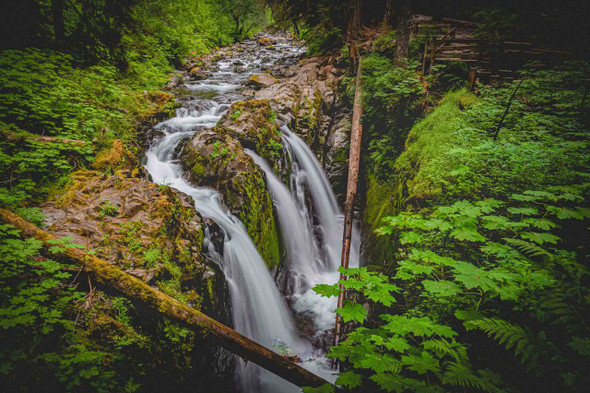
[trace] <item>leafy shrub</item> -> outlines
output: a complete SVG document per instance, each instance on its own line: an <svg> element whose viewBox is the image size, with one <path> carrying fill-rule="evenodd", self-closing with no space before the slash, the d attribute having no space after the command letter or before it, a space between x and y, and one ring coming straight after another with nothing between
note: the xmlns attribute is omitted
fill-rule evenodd
<svg viewBox="0 0 590 393"><path fill-rule="evenodd" d="M350 364L353 368L340 374L337 382L350 388L370 386L367 378L384 391L445 391L465 388L498 393L512 385L519 389L584 391L587 375L589 334L587 330L590 293L587 286L588 272L582 261L584 255L568 250L579 246L563 243L559 235L561 226L590 217L590 211L579 205L588 191L588 184L531 191L512 195L509 202L487 199L471 202L465 200L417 213L406 212L383 220L387 224L378 231L382 234L399 233L399 260L392 268L393 283L384 275L361 269L340 269L351 278L339 282L348 294L348 300L340 311L344 322L353 321L366 324L354 330L345 341L332 348L328 356ZM336 285L317 285L314 290L324 296L337 296L341 289ZM384 310L376 321L365 307L366 302L375 310Z"/></svg>

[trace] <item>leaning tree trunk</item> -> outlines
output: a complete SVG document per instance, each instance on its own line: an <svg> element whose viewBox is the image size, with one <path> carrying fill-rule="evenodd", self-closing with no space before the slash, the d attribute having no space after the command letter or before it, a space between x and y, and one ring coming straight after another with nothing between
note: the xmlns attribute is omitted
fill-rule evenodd
<svg viewBox="0 0 590 393"><path fill-rule="evenodd" d="M394 59L394 65L397 67L407 68L407 63L409 47L409 41L411 29L411 12L408 0L398 0L398 6L396 14L396 51Z"/></svg>
<svg viewBox="0 0 590 393"><path fill-rule="evenodd" d="M270 350L220 323L208 316L151 287L141 280L122 271L116 266L76 248L66 248L62 255L78 265L98 283L117 290L131 298L142 302L158 312L177 321L186 325L199 335L216 343L246 360L251 361L273 373L298 386L322 386L328 382L282 356ZM45 242L57 239L53 235L36 227L10 211L0 208L0 220L17 228L25 236L31 237Z"/></svg>
<svg viewBox="0 0 590 393"><path fill-rule="evenodd" d="M341 261L341 266L345 268L349 267L351 239L353 219L353 213L354 201L356 196L359 173L361 148L362 130L361 120L362 114L362 89L361 85L362 65L359 57L356 79L355 93L353 107L353 114L349 157L349 161L347 191L344 212L345 217ZM335 345L338 345L342 331L342 321L340 315L336 314L335 336ZM344 288L340 284L340 292L337 303L339 308L343 306L344 294ZM346 275L341 272L340 279L346 281Z"/></svg>

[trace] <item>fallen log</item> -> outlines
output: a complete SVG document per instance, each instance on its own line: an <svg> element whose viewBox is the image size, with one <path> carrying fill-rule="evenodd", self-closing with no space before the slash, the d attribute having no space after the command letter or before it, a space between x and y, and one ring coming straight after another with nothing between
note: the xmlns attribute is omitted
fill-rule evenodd
<svg viewBox="0 0 590 393"><path fill-rule="evenodd" d="M200 336L213 341L233 353L260 366L294 384L302 387L306 386L319 387L329 382L284 357L272 351L202 313L151 287L139 279L120 270L117 266L77 248L67 248L61 253L78 265L99 284L113 288L133 299L143 302L151 308L175 320L187 325ZM45 242L57 239L54 235L42 230L13 213L5 209L0 208L0 220L17 228L24 236L31 237Z"/></svg>
<svg viewBox="0 0 590 393"><path fill-rule="evenodd" d="M0 133L9 141L18 141L23 139L47 143L47 142L56 143L70 144L79 145L84 145L88 143L86 141L69 139L57 137L46 136L30 134L22 133L18 133L6 130L0 130Z"/></svg>

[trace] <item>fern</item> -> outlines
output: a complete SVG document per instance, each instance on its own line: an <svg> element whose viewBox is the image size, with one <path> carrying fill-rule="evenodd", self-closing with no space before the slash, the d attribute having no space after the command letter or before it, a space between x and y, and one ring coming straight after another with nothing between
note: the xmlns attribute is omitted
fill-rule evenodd
<svg viewBox="0 0 590 393"><path fill-rule="evenodd" d="M474 388L486 392L496 393L504 391L490 380L486 378L480 377L474 374L472 370L462 363L451 362L447 367L447 369L441 377L442 384L456 386L466 389L472 389Z"/></svg>
<svg viewBox="0 0 590 393"><path fill-rule="evenodd" d="M464 323L465 327L469 330L475 328L484 332L486 335L505 347L506 350L514 349L514 354L521 357L521 363L525 365L534 353L534 346L524 328L496 318L485 318L477 320L471 320Z"/></svg>
<svg viewBox="0 0 590 393"><path fill-rule="evenodd" d="M431 339L423 342L422 345L425 349L435 352L438 356L442 357L446 355L452 357L458 362L467 360L467 354L464 347L457 345L454 341L452 342L446 340L438 339Z"/></svg>
<svg viewBox="0 0 590 393"><path fill-rule="evenodd" d="M553 255L545 250L539 246L527 241L519 239L507 238L502 238L506 243L514 248L518 249L521 253L527 256L532 257L547 256L549 257Z"/></svg>

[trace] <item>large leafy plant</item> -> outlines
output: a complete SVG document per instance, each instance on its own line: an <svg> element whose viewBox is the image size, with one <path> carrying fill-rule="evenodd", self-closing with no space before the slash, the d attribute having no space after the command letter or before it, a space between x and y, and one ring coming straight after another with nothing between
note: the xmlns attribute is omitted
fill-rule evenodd
<svg viewBox="0 0 590 393"><path fill-rule="evenodd" d="M364 324L349 334L348 339L332 349L329 356L340 360L348 370L340 374L337 383L352 389L376 384L379 389L398 392L413 391L427 392L475 390L498 392L513 386L521 389L523 381L541 386L574 391L583 390L590 345L587 316L590 305L590 290L584 285L589 275L575 250L582 244L564 243L561 237L572 226L590 216L589 211L580 205L587 185L524 192L512 195L509 201L487 199L473 202L463 201L417 213L406 212L386 219L379 232L384 235L395 233L398 237L399 262L389 267L393 283L384 275L369 271L365 268L341 270L351 278L340 282L347 294L348 301L340 311L344 320ZM319 285L314 289L325 297L339 294L338 285ZM519 370L520 380L512 378L512 367ZM491 354L504 360L490 361Z"/></svg>

